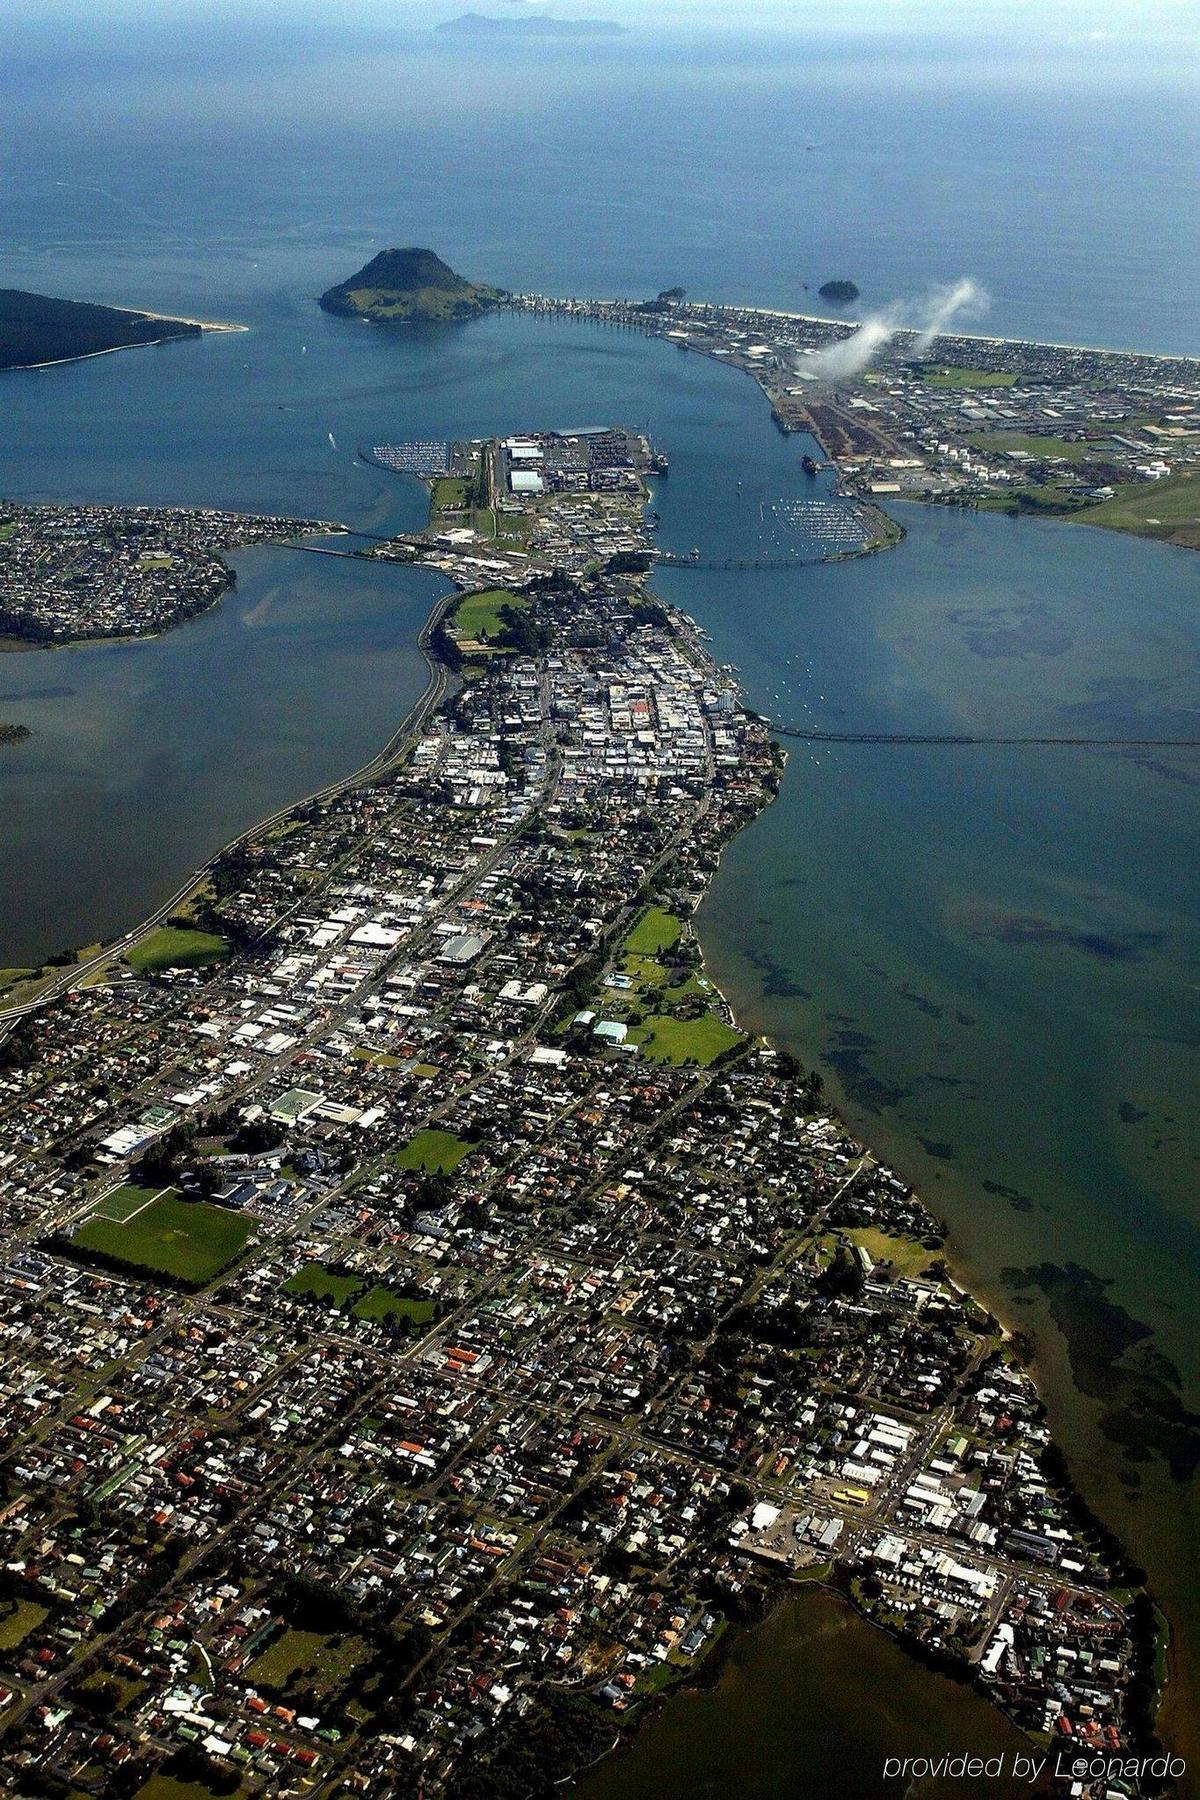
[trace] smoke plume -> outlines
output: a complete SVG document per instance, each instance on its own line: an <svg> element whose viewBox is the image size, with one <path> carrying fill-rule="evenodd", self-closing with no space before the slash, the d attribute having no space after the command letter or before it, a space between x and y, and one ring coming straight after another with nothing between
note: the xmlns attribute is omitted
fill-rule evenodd
<svg viewBox="0 0 1200 1800"><path fill-rule="evenodd" d="M853 334L806 357L800 367L806 377L827 381L849 379L861 372L900 331L916 333L915 355L926 356L935 340L954 323L964 324L984 314L990 302L986 291L972 278L964 277L951 284L939 285L915 303L898 301L864 319Z"/></svg>
<svg viewBox="0 0 1200 1800"><path fill-rule="evenodd" d="M968 323L984 314L990 304L990 298L984 289L971 277L963 277L954 283L933 288L923 304L924 317L918 328L917 354L924 356L928 353L935 339L944 332L952 322Z"/></svg>

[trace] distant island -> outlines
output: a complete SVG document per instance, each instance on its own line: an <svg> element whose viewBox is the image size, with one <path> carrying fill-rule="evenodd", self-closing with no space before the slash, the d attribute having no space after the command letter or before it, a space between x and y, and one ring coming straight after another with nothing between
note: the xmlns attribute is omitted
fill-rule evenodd
<svg viewBox="0 0 1200 1800"><path fill-rule="evenodd" d="M458 321L477 317L507 297L502 289L466 281L429 249L410 247L384 250L349 279L327 290L318 301L323 310L336 315L383 322Z"/></svg>
<svg viewBox="0 0 1200 1800"><path fill-rule="evenodd" d="M839 279L826 281L818 290L820 297L839 304L847 304L857 299L861 293L854 281Z"/></svg>
<svg viewBox="0 0 1200 1800"><path fill-rule="evenodd" d="M601 19L568 19L544 15L533 15L511 18L503 18L471 12L443 22L435 28L438 33L465 36L537 38L568 38L622 35L626 28L617 22Z"/></svg>
<svg viewBox="0 0 1200 1800"><path fill-rule="evenodd" d="M16 289L0 289L0 370L28 368L107 353L112 350L201 335L200 323L84 302L65 300Z"/></svg>

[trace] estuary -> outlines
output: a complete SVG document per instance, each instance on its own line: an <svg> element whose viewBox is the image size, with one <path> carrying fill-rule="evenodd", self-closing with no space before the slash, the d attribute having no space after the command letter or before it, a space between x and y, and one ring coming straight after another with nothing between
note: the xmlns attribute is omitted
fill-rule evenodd
<svg viewBox="0 0 1200 1800"><path fill-rule="evenodd" d="M1035 1332L1043 1390L1079 1482L1144 1563L1177 1628L1182 1697L1200 1638L1197 1569L1185 1550L1194 1510L1200 1363L1190 1327L1198 1252L1189 1067L1196 1043L1196 759L1185 752L793 745L780 800L731 846L700 923L714 972L746 1024L768 1030L818 1068L851 1122L947 1215L955 1254L1006 1321ZM664 547L683 554L767 554L798 542L786 503L811 491L799 463L807 443L775 433L758 390L732 371L625 333L499 316L460 330L386 334L321 316L291 289L261 302L245 334L7 379L0 489L14 497L197 503L339 518L361 532L419 524L426 500L417 484L360 463L357 445L621 418L649 429L672 462L655 495ZM439 586L429 575L265 547L237 556L238 588L215 612L153 642L3 657L4 714L34 728L29 742L0 749L0 964L22 963L128 924L238 828L370 756L422 683L414 636ZM831 730L1046 729L1086 723L1100 735L1174 736L1193 724L1196 564L1183 553L1094 531L906 508L901 548L857 563L756 574L663 570L657 585L711 633L715 655L738 666L752 706ZM839 1728L859 1730L855 1694Z"/></svg>

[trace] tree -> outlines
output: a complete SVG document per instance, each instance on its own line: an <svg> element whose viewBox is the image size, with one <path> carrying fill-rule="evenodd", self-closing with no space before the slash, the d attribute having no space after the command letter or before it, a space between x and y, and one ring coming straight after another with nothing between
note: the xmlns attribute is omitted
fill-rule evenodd
<svg viewBox="0 0 1200 1800"><path fill-rule="evenodd" d="M153 1187L163 1187L171 1184L191 1149L195 1134L194 1128L182 1123L173 1127L164 1136L147 1146L140 1159L139 1172L142 1182Z"/></svg>
<svg viewBox="0 0 1200 1800"><path fill-rule="evenodd" d="M844 1244L838 1246L832 1262L819 1278L818 1284L822 1292L832 1297L852 1298L861 1292L864 1281L863 1271L858 1258L848 1246Z"/></svg>

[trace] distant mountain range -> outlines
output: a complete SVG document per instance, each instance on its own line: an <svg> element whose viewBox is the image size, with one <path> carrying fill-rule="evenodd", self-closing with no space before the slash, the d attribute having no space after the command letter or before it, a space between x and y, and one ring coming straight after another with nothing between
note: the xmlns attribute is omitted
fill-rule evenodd
<svg viewBox="0 0 1200 1800"><path fill-rule="evenodd" d="M505 298L504 290L467 281L428 248L385 249L351 277L326 291L318 302L325 312L381 322L456 321L478 316Z"/></svg>
<svg viewBox="0 0 1200 1800"><path fill-rule="evenodd" d="M151 343L170 338L200 336L201 326L188 321L162 318L140 312L57 298L22 290L0 288L0 370L27 367L93 355L120 348Z"/></svg>
<svg viewBox="0 0 1200 1800"><path fill-rule="evenodd" d="M435 29L440 33L468 36L535 38L567 38L621 35L627 29L616 22L602 19L567 19L546 15L530 15L510 18L498 17L471 12L439 24Z"/></svg>

